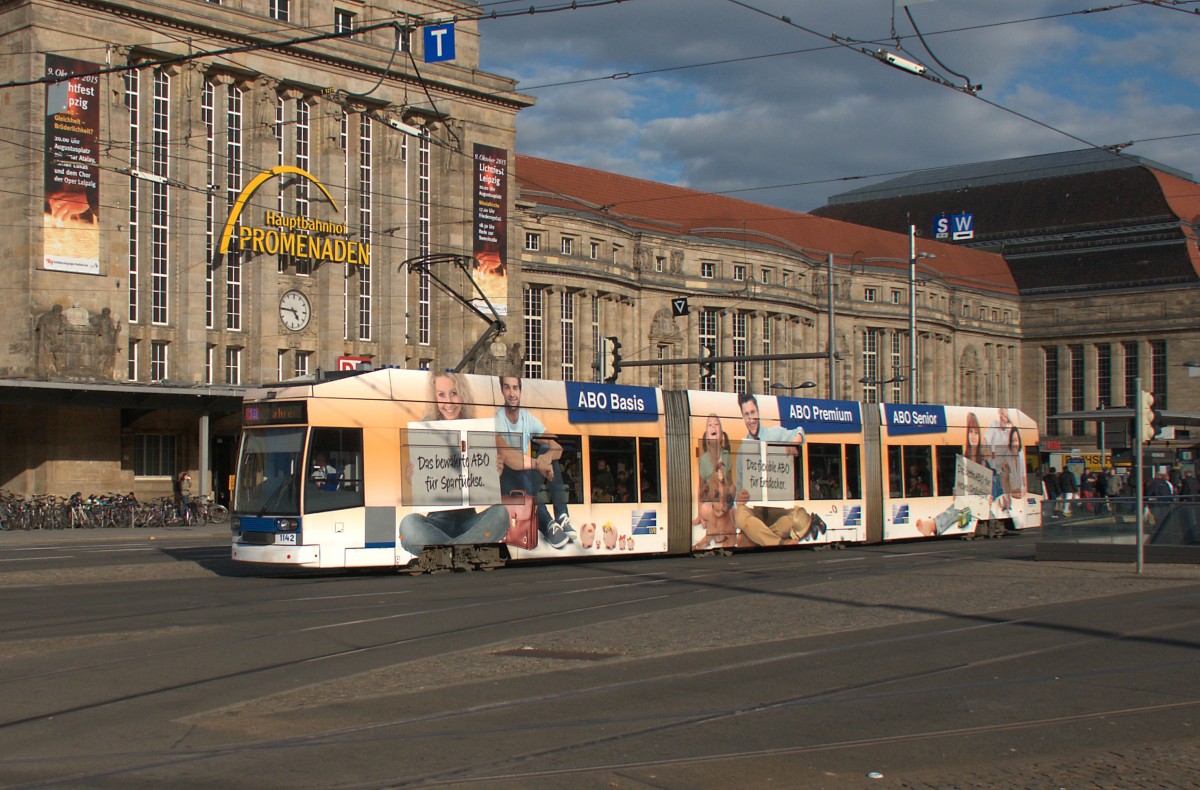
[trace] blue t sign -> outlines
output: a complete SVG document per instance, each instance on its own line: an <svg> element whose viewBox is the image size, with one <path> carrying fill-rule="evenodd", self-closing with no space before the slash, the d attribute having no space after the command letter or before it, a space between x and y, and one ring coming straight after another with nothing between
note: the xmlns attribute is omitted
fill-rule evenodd
<svg viewBox="0 0 1200 790"><path fill-rule="evenodd" d="M425 62L431 63L455 59L455 32L453 23L448 23L443 25L423 27Z"/></svg>

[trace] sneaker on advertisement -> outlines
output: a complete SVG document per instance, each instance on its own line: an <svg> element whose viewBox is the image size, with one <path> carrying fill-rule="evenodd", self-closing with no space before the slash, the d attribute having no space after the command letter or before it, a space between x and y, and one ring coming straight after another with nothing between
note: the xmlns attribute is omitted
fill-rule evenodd
<svg viewBox="0 0 1200 790"><path fill-rule="evenodd" d="M570 539L566 533L560 528L556 522L551 522L546 533L546 540L552 547L557 549L561 548L568 543Z"/></svg>
<svg viewBox="0 0 1200 790"><path fill-rule="evenodd" d="M577 531L572 524L568 514L564 513L555 520L559 528L566 533L571 540L577 540L578 536Z"/></svg>

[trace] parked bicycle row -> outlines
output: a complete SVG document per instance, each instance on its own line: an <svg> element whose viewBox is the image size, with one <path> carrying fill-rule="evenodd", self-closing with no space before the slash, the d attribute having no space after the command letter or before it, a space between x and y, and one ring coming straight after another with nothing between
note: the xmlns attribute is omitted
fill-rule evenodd
<svg viewBox="0 0 1200 790"><path fill-rule="evenodd" d="M83 496L80 492L68 497L37 495L26 498L6 491L0 491L0 530L39 530L117 528L152 528L202 525L208 523L224 523L228 518L227 508L206 498L193 499L181 504L170 496L142 502L132 494L113 494Z"/></svg>

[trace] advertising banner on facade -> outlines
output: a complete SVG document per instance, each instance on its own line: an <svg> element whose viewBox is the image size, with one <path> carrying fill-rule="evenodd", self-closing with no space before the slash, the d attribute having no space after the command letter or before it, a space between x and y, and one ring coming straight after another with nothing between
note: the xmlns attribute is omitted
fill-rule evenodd
<svg viewBox="0 0 1200 790"><path fill-rule="evenodd" d="M475 171L474 208L473 275L478 286L500 315L507 315L507 246L508 152L504 149L478 144L474 144ZM475 304L486 312L486 304Z"/></svg>
<svg viewBox="0 0 1200 790"><path fill-rule="evenodd" d="M52 55L46 55L46 76L59 81L47 83L45 125L44 220L44 269L99 275L99 218L98 145L100 114L98 65Z"/></svg>

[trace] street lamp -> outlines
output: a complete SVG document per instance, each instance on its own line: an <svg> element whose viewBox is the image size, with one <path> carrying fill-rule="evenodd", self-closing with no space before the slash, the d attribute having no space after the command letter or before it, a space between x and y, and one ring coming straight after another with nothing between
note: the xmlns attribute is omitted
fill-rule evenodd
<svg viewBox="0 0 1200 790"><path fill-rule="evenodd" d="M860 384L867 386L882 386L893 383L905 382L909 378L903 375L896 375L888 379L882 381L869 376L864 376L858 380ZM881 402L887 402L882 390L880 390L880 398Z"/></svg>
<svg viewBox="0 0 1200 790"><path fill-rule="evenodd" d="M785 391L794 391L804 389L813 388L817 386L816 382L811 380L807 380L797 385L787 385L776 383L771 384L771 389Z"/></svg>
<svg viewBox="0 0 1200 790"><path fill-rule="evenodd" d="M909 399L910 403L917 403L917 382L918 378L917 359L916 307L916 266L918 258L931 259L937 256L929 253L916 253L916 226L910 223L909 234L909 316L910 354Z"/></svg>

